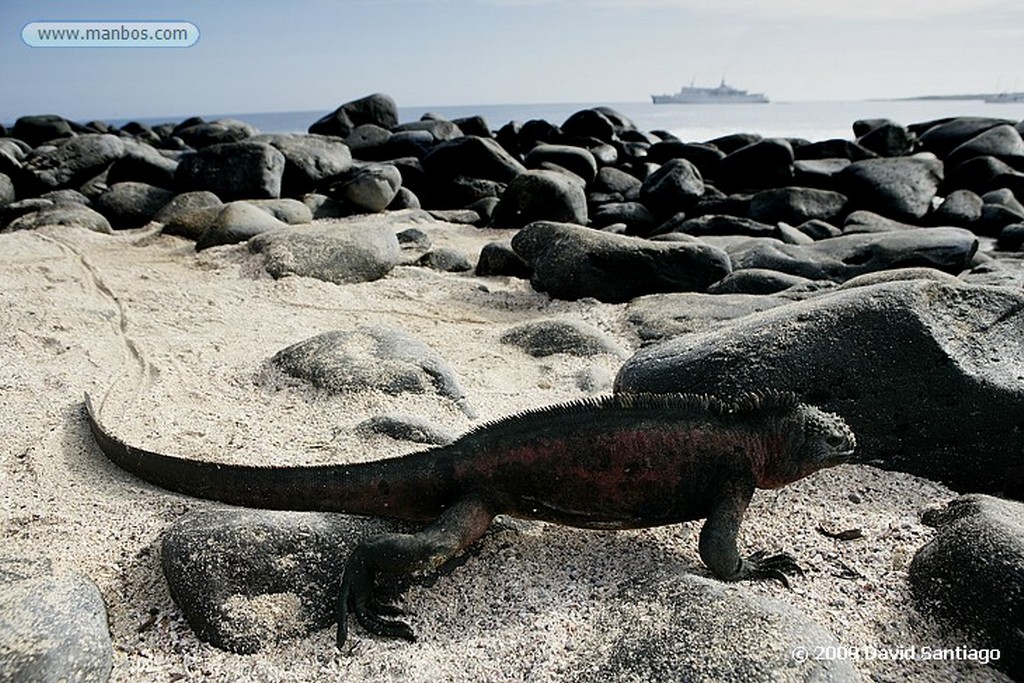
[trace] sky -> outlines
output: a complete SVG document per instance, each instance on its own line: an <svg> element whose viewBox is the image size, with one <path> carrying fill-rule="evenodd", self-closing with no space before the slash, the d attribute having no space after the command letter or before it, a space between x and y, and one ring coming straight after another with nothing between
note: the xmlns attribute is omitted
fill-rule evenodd
<svg viewBox="0 0 1024 683"><path fill-rule="evenodd" d="M286 111L330 111L342 103L376 91L390 94L402 107L534 103L615 103L648 101L651 93L676 92L682 84L716 85L722 77L736 87L769 94L773 101L845 100L1024 90L1024 3L1019 0L225 0L0 0L0 122L26 114L55 113L79 120ZM32 21L123 21L166 20L192 22L200 31L198 43L184 48L31 48L22 40L22 29Z"/></svg>

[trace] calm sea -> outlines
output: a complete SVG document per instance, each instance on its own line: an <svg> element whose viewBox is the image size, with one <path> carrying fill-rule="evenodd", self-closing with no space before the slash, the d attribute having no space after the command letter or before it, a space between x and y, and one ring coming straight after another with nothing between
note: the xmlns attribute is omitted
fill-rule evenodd
<svg viewBox="0 0 1024 683"><path fill-rule="evenodd" d="M577 110L605 104L628 116L642 130L667 130L687 141L701 141L736 132L758 133L765 136L798 137L810 140L853 137L852 125L855 120L869 118L889 118L903 125L954 116L998 117L1016 121L1024 120L1024 103L988 104L978 100L900 100L894 101L810 102L775 102L763 104L679 105L656 105L649 103L592 103L411 107L399 107L400 122L417 121L427 111L452 119L476 115L482 115L494 131L511 120L524 121L539 118L559 125ZM303 132L327 111L294 112L229 115L250 123L264 132Z"/></svg>
<svg viewBox="0 0 1024 683"><path fill-rule="evenodd" d="M399 107L400 122L418 121L427 111L451 119L479 115L484 117L493 131L509 122L542 119L559 125L576 111L596 106L610 106L631 119L642 131L667 130L687 141L703 141L736 132L756 133L768 137L797 137L814 141L832 138L853 138L852 125L855 120L870 118L888 118L905 125L956 116L996 117L1016 121L1024 120L1024 103L988 104L980 100L879 100L875 101L774 102L766 104L655 105L648 102L427 106ZM233 118L248 122L263 132L302 133L319 118L331 110L307 111L235 114L203 114L204 119ZM185 116L138 118L134 120L152 124L184 120ZM108 119L112 125L123 125L129 119Z"/></svg>

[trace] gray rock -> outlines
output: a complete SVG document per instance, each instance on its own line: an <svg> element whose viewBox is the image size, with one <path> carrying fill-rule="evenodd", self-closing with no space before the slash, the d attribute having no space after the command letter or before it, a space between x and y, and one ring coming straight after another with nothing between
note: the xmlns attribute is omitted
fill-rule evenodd
<svg viewBox="0 0 1024 683"><path fill-rule="evenodd" d="M642 184L639 179L623 170L610 166L605 166L599 170L594 182L589 188L595 192L611 194L618 194L625 200L637 199Z"/></svg>
<svg viewBox="0 0 1024 683"><path fill-rule="evenodd" d="M254 126L238 120L226 118L208 122L204 121L175 129L175 135L191 148L198 149L204 148L215 144L240 142L255 135L259 132Z"/></svg>
<svg viewBox="0 0 1024 683"><path fill-rule="evenodd" d="M812 284L814 280L773 270L751 268L734 271L708 288L708 294L773 294L796 286Z"/></svg>
<svg viewBox="0 0 1024 683"><path fill-rule="evenodd" d="M581 321L567 320L540 320L517 325L505 331L500 338L501 343L519 348L531 356L542 357L560 353L578 356L592 356L607 353L622 356L622 350L612 338L594 326Z"/></svg>
<svg viewBox="0 0 1024 683"><path fill-rule="evenodd" d="M1009 251L1021 251L1024 246L1024 222L1006 225L1002 229L998 241L998 245L999 249Z"/></svg>
<svg viewBox="0 0 1024 683"><path fill-rule="evenodd" d="M586 225L588 219L586 198L583 186L560 173L546 170L531 170L516 176L509 184L494 210L491 226L498 228L517 229L536 221L551 221Z"/></svg>
<svg viewBox="0 0 1024 683"><path fill-rule="evenodd" d="M169 223L180 213L187 212L194 209L223 206L223 202L212 192L204 191L193 191L179 194L175 196L159 210L153 219L158 222Z"/></svg>
<svg viewBox="0 0 1024 683"><path fill-rule="evenodd" d="M826 190L798 187L787 187L760 191L752 197L748 217L756 221L773 224L779 222L798 224L814 219L829 221L836 219L842 212L848 199L842 194Z"/></svg>
<svg viewBox="0 0 1024 683"><path fill-rule="evenodd" d="M281 193L286 196L297 196L313 190L324 180L346 173L352 166L352 154L347 144L336 137L323 135L277 135L256 136L255 141L267 142L282 153L285 159Z"/></svg>
<svg viewBox="0 0 1024 683"><path fill-rule="evenodd" d="M211 191L224 201L253 198L276 198L280 196L285 159L282 153L268 144L261 142L244 141L240 142L216 144L183 156L176 170L175 181L180 191L206 190Z"/></svg>
<svg viewBox="0 0 1024 683"><path fill-rule="evenodd" d="M738 216L715 214L709 214L687 219L684 213L665 222L654 231L655 235L661 235L675 233L680 233L702 237L709 236L771 236L775 230L774 226L751 219Z"/></svg>
<svg viewBox="0 0 1024 683"><path fill-rule="evenodd" d="M757 190L790 185L794 175L794 150L787 140L780 139L765 139L743 147L729 154L720 161L718 183L721 188L729 191L748 190Z"/></svg>
<svg viewBox="0 0 1024 683"><path fill-rule="evenodd" d="M398 124L397 106L393 98L385 94L377 93L346 103L309 126L308 133L346 137L356 128L363 125L370 124L389 130Z"/></svg>
<svg viewBox="0 0 1024 683"><path fill-rule="evenodd" d="M882 215L900 220L918 220L927 213L943 179L943 164L932 157L920 155L913 157L870 159L852 163L839 174L837 179L850 201L852 207L868 209Z"/></svg>
<svg viewBox="0 0 1024 683"><path fill-rule="evenodd" d="M43 576L0 583L0 680L12 683L55 683L59 681L80 681L84 683L106 683L112 670L113 654L105 606L100 592L92 581L77 574Z"/></svg>
<svg viewBox="0 0 1024 683"><path fill-rule="evenodd" d="M33 229L45 226L57 226L82 227L100 233L112 233L111 225L103 215L86 206L74 204L64 204L26 214L12 221L1 232L10 232Z"/></svg>
<svg viewBox="0 0 1024 683"><path fill-rule="evenodd" d="M532 275L532 269L512 248L509 244L501 242L490 242L482 247L475 271L476 276L508 276L526 279Z"/></svg>
<svg viewBox="0 0 1024 683"><path fill-rule="evenodd" d="M629 584L601 610L600 642L583 644L576 648L596 655L577 662L565 679L577 683L616 681L770 681L801 683L808 681L851 682L861 680L849 659L793 658L799 647L810 654L823 648L842 646L835 636L783 601L759 596L741 585L730 585L686 574L669 578L643 579Z"/></svg>
<svg viewBox="0 0 1024 683"><path fill-rule="evenodd" d="M99 174L117 159L124 155L125 147L122 141L115 136L107 134L87 134L70 138L51 148L40 148L26 158L24 165L25 170L43 190L56 189L77 186Z"/></svg>
<svg viewBox="0 0 1024 683"><path fill-rule="evenodd" d="M427 252L415 262L417 264L435 270L445 272L466 272L473 269L473 265L465 254L457 250L449 248L439 248Z"/></svg>
<svg viewBox="0 0 1024 683"><path fill-rule="evenodd" d="M44 143L51 142L64 138L70 137L73 133L71 126L67 120L57 115L31 115L19 117L15 122L10 135L27 143L32 147L36 147Z"/></svg>
<svg viewBox="0 0 1024 683"><path fill-rule="evenodd" d="M196 251L212 247L243 242L263 233L287 226L268 213L244 201L235 201L205 213L206 217L212 215L212 219L201 233L196 243Z"/></svg>
<svg viewBox="0 0 1024 683"><path fill-rule="evenodd" d="M446 445L453 442L456 437L419 416L400 414L374 416L356 425L355 432L362 434L378 434L387 436L394 439L429 445Z"/></svg>
<svg viewBox="0 0 1024 683"><path fill-rule="evenodd" d="M169 158L149 145L128 140L124 140L125 150L124 155L114 161L107 172L107 184L112 185L123 182L140 182L145 183L166 189L174 189L174 176L178 162L176 158Z"/></svg>
<svg viewBox="0 0 1024 683"><path fill-rule="evenodd" d="M94 205L99 212L105 215L114 229L137 228L153 220L155 216L175 195L169 190L139 182L121 182L113 185L95 200Z"/></svg>
<svg viewBox="0 0 1024 683"><path fill-rule="evenodd" d="M884 120L862 120L854 123L854 132L857 137L857 144L883 157L893 157L907 155L912 151L916 138L907 128L892 121Z"/></svg>
<svg viewBox="0 0 1024 683"><path fill-rule="evenodd" d="M463 391L454 372L443 358L426 345L401 330L382 326L362 326L353 331L332 331L323 333L283 349L273 356L270 363L283 372L334 393L375 390L391 394L432 392L455 401L467 414L471 414Z"/></svg>
<svg viewBox="0 0 1024 683"><path fill-rule="evenodd" d="M940 158L944 158L957 147L987 130L994 127L1005 124L1012 124L1014 122L1002 119L983 117L959 117L954 119L940 122L927 128L924 132L919 135L919 140L923 148Z"/></svg>
<svg viewBox="0 0 1024 683"><path fill-rule="evenodd" d="M980 156L989 156L1011 164L1024 162L1024 140L1019 132L1010 124L1005 124L992 127L971 138L955 148L944 158L944 162L951 168L972 158Z"/></svg>
<svg viewBox="0 0 1024 683"><path fill-rule="evenodd" d="M464 176L507 183L527 169L512 156L494 139L473 136L466 136L436 145L422 160L424 170L429 174L444 178L452 178Z"/></svg>
<svg viewBox="0 0 1024 683"><path fill-rule="evenodd" d="M512 240L513 250L534 269L531 281L535 289L549 293L552 297L573 300L585 297L593 297L605 302L620 303L641 295L669 291L701 291L731 271L728 255L720 249L700 243L653 242L645 239L615 235L567 224L538 221L521 230Z"/></svg>
<svg viewBox="0 0 1024 683"><path fill-rule="evenodd" d="M631 235L648 236L658 225L658 220L645 205L639 202L614 202L600 205L591 213L590 222L592 227L600 229L620 223L626 225L626 233Z"/></svg>
<svg viewBox="0 0 1024 683"><path fill-rule="evenodd" d="M947 196L937 210L929 216L931 224L953 226L969 228L973 224L981 217L982 209L984 202L977 194L968 190L959 189L952 192Z"/></svg>
<svg viewBox="0 0 1024 683"><path fill-rule="evenodd" d="M859 210L851 213L847 216L843 224L842 233L847 234L878 233L883 233L902 230L917 230L920 226L895 220L867 210Z"/></svg>
<svg viewBox="0 0 1024 683"><path fill-rule="evenodd" d="M374 281L388 274L400 259L400 249L394 231L388 224L356 220L327 220L304 226L292 227L261 234L250 242L250 250L263 255L265 270L275 278L291 275L311 277L338 284Z"/></svg>
<svg viewBox="0 0 1024 683"><path fill-rule="evenodd" d="M776 240L754 240L726 247L735 270L754 268L774 270L814 280L829 280L840 282L865 273L897 268L929 267L956 274L968 268L978 248L978 239L969 231L958 228L929 228L929 229L846 235L817 241L808 245L785 244Z"/></svg>
<svg viewBox="0 0 1024 683"><path fill-rule="evenodd" d="M297 225L310 223L314 218L311 209L300 200L284 198L282 199L257 199L247 200L247 203L266 212L280 221L289 225Z"/></svg>
<svg viewBox="0 0 1024 683"><path fill-rule="evenodd" d="M16 200L16 195L14 185L9 176L0 172L0 209L12 203Z"/></svg>
<svg viewBox="0 0 1024 683"><path fill-rule="evenodd" d="M396 523L328 514L231 509L197 510L178 519L162 538L161 562L171 595L200 639L222 649L246 655L334 624L338 591L344 564L340 561L361 539L374 534L401 530Z"/></svg>
<svg viewBox="0 0 1024 683"><path fill-rule="evenodd" d="M627 307L627 321L635 330L639 338L645 343L661 340L685 334L710 330L724 325L735 319L790 303L790 299L777 296L746 294L669 293L644 296L633 300Z"/></svg>
<svg viewBox="0 0 1024 683"><path fill-rule="evenodd" d="M705 191L704 181L697 167L687 159L671 159L648 176L642 183L639 198L654 214L664 217L691 209L703 195Z"/></svg>
<svg viewBox="0 0 1024 683"><path fill-rule="evenodd" d="M1024 339L1019 332L1024 324L1024 294L1007 288L946 284L925 279L859 287L832 292L749 316L709 332L684 336L644 348L625 363L616 380L616 391L735 393L765 388L794 391L808 401L843 416L858 437L858 460L944 482L958 489L1024 495L1024 432L1012 417L1024 414Z"/></svg>
<svg viewBox="0 0 1024 683"><path fill-rule="evenodd" d="M943 509L926 512L922 520L937 529L935 537L918 551L910 565L908 577L916 603L922 612L937 617L953 630L967 637L966 647L998 649L1000 655L991 665L1017 680L1024 679L1024 553L1024 504L976 494L956 498Z"/></svg>
<svg viewBox="0 0 1024 683"><path fill-rule="evenodd" d="M598 172L597 163L593 154L586 149L580 147L565 145L542 144L533 148L524 159L525 166L530 169L539 169L544 168L544 164L554 164L564 168L578 176L586 183L591 183L595 178Z"/></svg>
<svg viewBox="0 0 1024 683"><path fill-rule="evenodd" d="M331 184L327 194L333 198L348 204L365 213L377 213L383 211L394 199L402 183L402 177L396 166L389 164L379 164L356 169L346 174Z"/></svg>

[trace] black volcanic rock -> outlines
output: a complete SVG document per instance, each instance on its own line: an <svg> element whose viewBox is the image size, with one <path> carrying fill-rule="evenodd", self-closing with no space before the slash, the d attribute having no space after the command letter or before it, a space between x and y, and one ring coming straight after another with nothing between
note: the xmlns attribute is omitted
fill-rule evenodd
<svg viewBox="0 0 1024 683"><path fill-rule="evenodd" d="M386 94L376 93L344 104L331 113L326 115L311 125L308 130L309 133L347 137L355 127L365 124L373 124L389 130L398 124L397 106L394 100Z"/></svg>
<svg viewBox="0 0 1024 683"><path fill-rule="evenodd" d="M525 167L513 157L494 139L471 136L466 136L438 144L422 159L423 168L428 174L448 178L465 176L507 183L520 174L526 171Z"/></svg>
<svg viewBox="0 0 1024 683"><path fill-rule="evenodd" d="M653 242L642 238L614 235L574 225L539 221L526 226L512 240L512 248L533 270L531 281L535 289L546 292L556 298L574 300L585 297L593 297L605 302L620 303L644 294L674 291L702 291L731 271L728 255L713 246L697 243Z"/></svg>
<svg viewBox="0 0 1024 683"><path fill-rule="evenodd" d="M688 335L646 347L627 361L617 376L616 392L707 392L728 395L767 388L794 391L806 401L843 416L857 436L857 459L947 483L957 489L1024 496L1024 430L1020 429L1019 416L1024 415L1024 338L1019 334L1024 321L1024 294L1009 288L945 283L932 280L909 280L848 287L742 318L710 332Z"/></svg>
<svg viewBox="0 0 1024 683"><path fill-rule="evenodd" d="M520 228L535 221L550 221L586 225L588 218L586 198L582 184L565 174L544 170L531 170L516 176L508 185L494 210L491 223L496 228Z"/></svg>
<svg viewBox="0 0 1024 683"><path fill-rule="evenodd" d="M852 163L839 174L838 180L844 192L850 199L851 208L863 208L900 220L918 220L927 213L943 179L943 167L941 162L927 156L870 159Z"/></svg>
<svg viewBox="0 0 1024 683"><path fill-rule="evenodd" d="M275 198L280 196L285 163L284 155L269 144L262 142L243 141L231 143L216 144L183 156L176 170L175 181L179 191L209 190L225 201L250 198Z"/></svg>
<svg viewBox="0 0 1024 683"><path fill-rule="evenodd" d="M759 141L734 151L721 160L719 167L718 183L721 188L730 191L766 189L788 185L792 181L794 173L794 151L789 141L773 138Z"/></svg>

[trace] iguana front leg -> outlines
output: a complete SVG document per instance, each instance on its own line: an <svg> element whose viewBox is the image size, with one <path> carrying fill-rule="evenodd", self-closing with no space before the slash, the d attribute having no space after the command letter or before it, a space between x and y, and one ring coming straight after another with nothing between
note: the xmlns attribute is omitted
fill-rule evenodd
<svg viewBox="0 0 1024 683"><path fill-rule="evenodd" d="M699 553L706 566L721 580L730 581L776 579L789 588L787 574L803 574L802 570L791 555L784 553L769 556L765 551L757 551L745 559L740 557L737 546L737 537L744 513L753 494L754 486L737 486L726 491L720 496L708 516L700 534Z"/></svg>
<svg viewBox="0 0 1024 683"><path fill-rule="evenodd" d="M341 647L347 638L347 618L350 607L361 625L368 631L378 635L415 640L415 636L408 624L392 618L403 614L397 607L380 603L372 597L377 572L406 573L435 569L481 537L488 527L494 516L478 496L469 496L458 501L447 509L437 520L420 532L413 534L386 534L369 539L356 546L346 564L338 607L337 646Z"/></svg>

